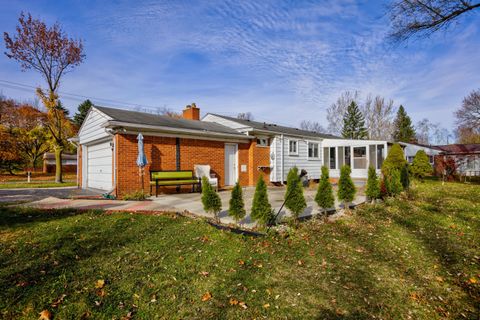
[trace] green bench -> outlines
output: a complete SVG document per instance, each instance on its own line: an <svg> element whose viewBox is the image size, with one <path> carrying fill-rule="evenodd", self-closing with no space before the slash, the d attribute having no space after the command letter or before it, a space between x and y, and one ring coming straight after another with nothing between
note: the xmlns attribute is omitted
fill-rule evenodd
<svg viewBox="0 0 480 320"><path fill-rule="evenodd" d="M150 171L150 194L152 194L152 187L156 186L155 187L156 191L156 197L158 197L158 188L162 186L171 186L192 185L192 192L196 191L195 190L195 186L200 187L201 183L200 179L195 177L192 170L182 170L176 171Z"/></svg>

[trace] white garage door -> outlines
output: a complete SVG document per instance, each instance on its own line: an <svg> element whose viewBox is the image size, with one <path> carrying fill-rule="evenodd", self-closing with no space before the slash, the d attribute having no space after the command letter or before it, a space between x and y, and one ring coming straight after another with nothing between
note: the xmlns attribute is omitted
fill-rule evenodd
<svg viewBox="0 0 480 320"><path fill-rule="evenodd" d="M110 191L112 187L112 152L110 144L110 140L106 142L93 145L87 147L87 170L88 174L87 179L87 187L104 190Z"/></svg>

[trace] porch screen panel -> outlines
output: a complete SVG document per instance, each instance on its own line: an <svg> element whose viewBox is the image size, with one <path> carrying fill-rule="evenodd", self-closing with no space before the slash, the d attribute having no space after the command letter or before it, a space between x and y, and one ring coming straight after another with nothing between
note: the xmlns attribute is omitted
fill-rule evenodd
<svg viewBox="0 0 480 320"><path fill-rule="evenodd" d="M378 144L376 150L377 148L377 169L381 169L382 165L383 165L384 157L384 145L382 144Z"/></svg>
<svg viewBox="0 0 480 320"><path fill-rule="evenodd" d="M324 151L323 154L323 165L327 167L329 166L329 149L328 147L324 147L323 150Z"/></svg>
<svg viewBox="0 0 480 320"><path fill-rule="evenodd" d="M366 147L354 147L353 153L354 159L354 169L366 169L367 164L366 151L367 153Z"/></svg>
<svg viewBox="0 0 480 320"><path fill-rule="evenodd" d="M340 169L344 164L344 160L345 156L344 151L344 147L338 147L338 168Z"/></svg>
<svg viewBox="0 0 480 320"><path fill-rule="evenodd" d="M373 166L373 168L376 168L376 145L369 145L369 166Z"/></svg>
<svg viewBox="0 0 480 320"><path fill-rule="evenodd" d="M331 147L330 150L330 167L328 168L332 169L336 169L336 152L335 147Z"/></svg>
<svg viewBox="0 0 480 320"><path fill-rule="evenodd" d="M346 146L344 152L345 150L345 158L344 156L345 161L345 165L347 165L351 167L351 148L350 146Z"/></svg>

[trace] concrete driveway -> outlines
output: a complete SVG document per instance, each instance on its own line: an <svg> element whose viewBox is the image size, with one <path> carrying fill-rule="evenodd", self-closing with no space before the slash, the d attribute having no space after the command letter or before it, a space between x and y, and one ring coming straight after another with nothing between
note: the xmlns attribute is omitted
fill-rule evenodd
<svg viewBox="0 0 480 320"><path fill-rule="evenodd" d="M85 190L79 189L75 186L71 187L57 188L28 188L6 189L0 189L0 202L27 202L40 200L49 197L53 197L63 199L71 198L75 196L86 195L84 196L94 195L98 195L98 193L89 190Z"/></svg>

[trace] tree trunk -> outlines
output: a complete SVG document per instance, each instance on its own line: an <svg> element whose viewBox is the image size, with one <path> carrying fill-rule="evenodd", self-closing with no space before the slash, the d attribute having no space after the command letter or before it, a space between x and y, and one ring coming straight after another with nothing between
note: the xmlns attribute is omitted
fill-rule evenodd
<svg viewBox="0 0 480 320"><path fill-rule="evenodd" d="M62 170L62 157L63 147L59 146L55 146L55 157L56 167L55 182L58 183L63 183Z"/></svg>

